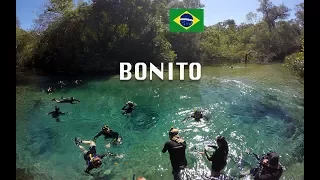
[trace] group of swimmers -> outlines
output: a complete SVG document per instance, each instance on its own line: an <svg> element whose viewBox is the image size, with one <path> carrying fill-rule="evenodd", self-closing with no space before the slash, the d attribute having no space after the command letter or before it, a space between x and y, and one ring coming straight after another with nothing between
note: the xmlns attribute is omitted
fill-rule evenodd
<svg viewBox="0 0 320 180"><path fill-rule="evenodd" d="M48 90L43 90L41 91L48 93L46 94L51 94L57 89L55 88L54 88L51 86L46 89ZM68 84L64 81L58 81L57 85L58 84L60 88L61 89L67 85ZM81 80L76 80L75 79L74 84L80 85L80 84L84 82Z"/></svg>
<svg viewBox="0 0 320 180"><path fill-rule="evenodd" d="M258 162L258 166L247 171L241 172L239 178L251 175L254 177L254 180L279 180L283 172L283 168L279 162L279 155L275 152L271 152L261 155L260 157L254 153L247 151L247 153L254 156ZM186 149L186 141L179 136L179 130L172 127L169 131L169 141L165 143L165 144L162 150L163 154L167 151L169 152L174 180L181 180L182 178L183 172L187 166L187 161L185 153ZM200 153L206 156L207 160L212 162L211 171L211 179L219 179L221 173L227 164L227 159L229 151L228 144L224 136L220 135L216 137L216 142L217 146L213 145L209 145L207 146L215 149L212 155L208 155L208 151L206 149Z"/></svg>
<svg viewBox="0 0 320 180"><path fill-rule="evenodd" d="M105 124L99 133L93 137L93 140L82 140L76 136L74 140L76 145L82 152L87 165L85 172L89 174L92 169L99 168L102 164L102 159L107 156L117 158L121 158L122 156L109 152L102 154L97 154L96 149L96 139L102 135L107 139L111 139L111 141L104 147L109 148L111 144L120 145L122 142L122 137L119 133L112 130L109 126ZM169 152L172 169L173 179L175 180L179 180L183 179L184 170L187 168L186 150L187 144L185 140L180 137L178 128L171 127L168 133L170 139L164 145L162 152L163 153ZM283 168L279 162L279 156L276 152L272 152L259 156L254 153L247 151L247 153L253 155L258 162L258 166L245 172L241 172L239 178L250 175L254 176L254 180L279 180L283 172ZM227 141L223 136L219 135L216 139L217 146L213 145L207 145L215 150L213 154L209 155L205 147L204 151L200 154L204 154L208 161L212 161L211 172L211 179L218 179L226 166L229 149ZM196 110L190 115L182 121L192 118L196 121L200 121L202 119L208 119L204 110ZM128 101L122 108L124 115L130 115L137 105L131 101ZM75 97L65 98L61 97L61 100L53 99L51 100L58 103L68 103L73 104L81 101L74 98ZM67 114L65 112L61 112L59 107L55 105L55 110L49 113L50 114L57 119L59 115ZM89 145L89 150L86 150L81 144ZM137 180L147 180L143 177L138 177Z"/></svg>

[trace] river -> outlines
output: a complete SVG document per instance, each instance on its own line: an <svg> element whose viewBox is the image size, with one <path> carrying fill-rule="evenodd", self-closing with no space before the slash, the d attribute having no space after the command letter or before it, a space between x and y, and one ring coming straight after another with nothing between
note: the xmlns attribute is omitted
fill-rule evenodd
<svg viewBox="0 0 320 180"><path fill-rule="evenodd" d="M131 180L133 175L144 176L149 180L173 180L168 153L161 153L164 144L168 139L168 130L173 126L180 129L180 134L187 142L188 175L193 179L197 179L210 171L211 164L200 153L206 144L213 142L217 135L224 135L229 144L229 152L228 163L224 171L227 175L236 177L241 170L247 169L256 165L254 158L245 153L245 149L251 149L258 155L270 150L280 153L280 162L285 168L282 179L302 179L304 172L304 87L294 76L284 70L281 64L257 65L243 65L239 64L231 68L227 66L211 67L202 67L202 79L198 81L160 80L156 78L151 81L120 81L118 76L83 78L84 82L79 85L66 86L50 95L40 91L56 82L49 77L26 74L16 87L17 96L16 101L16 142L16 165L19 172L18 176L29 176L35 179L67 179L71 180L94 179ZM107 124L115 131L119 132L123 137L123 143L118 146L104 147L107 141L101 136L97 141L97 148L98 154L107 151L123 155L121 159L105 158L102 167L92 171L94 175L90 177L83 172L86 167L81 152L74 143L74 137L80 137L85 140L91 139L100 131L103 124ZM55 103L50 100L54 98L67 97L71 96L82 101L77 104L58 104L61 111L70 113L60 117L60 123L46 114L54 109ZM209 120L200 122L189 121L180 122L196 108L207 108ZM127 100L133 100L137 105L132 117L127 118L121 114L121 109Z"/></svg>

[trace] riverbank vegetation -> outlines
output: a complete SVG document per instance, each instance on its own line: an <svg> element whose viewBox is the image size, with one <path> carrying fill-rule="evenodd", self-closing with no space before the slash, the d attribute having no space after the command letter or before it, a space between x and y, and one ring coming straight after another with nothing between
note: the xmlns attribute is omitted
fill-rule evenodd
<svg viewBox="0 0 320 180"><path fill-rule="evenodd" d="M259 0L260 4L256 12L248 12L245 23L237 24L232 18L205 28L204 33L169 33L168 14L170 8L204 8L199 0L154 0L96 0L88 2L80 1L75 3L71 0L49 0L35 20L34 28L30 30L20 29L18 17L16 24L16 56L17 72L29 68L35 68L47 73L55 73L68 72L73 73L108 72L119 72L119 62L141 62L157 64L161 62L199 62L204 65L241 63L255 63L284 62L284 66L303 78L304 68L303 48L304 26L304 3L298 4L296 8L291 10L284 5L274 5L268 0ZM295 19L288 19L290 11L295 11Z"/></svg>

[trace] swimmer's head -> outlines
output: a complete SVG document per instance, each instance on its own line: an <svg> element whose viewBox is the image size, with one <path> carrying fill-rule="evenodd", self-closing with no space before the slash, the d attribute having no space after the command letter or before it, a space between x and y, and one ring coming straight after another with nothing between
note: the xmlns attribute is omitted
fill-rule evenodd
<svg viewBox="0 0 320 180"><path fill-rule="evenodd" d="M101 166L102 165L102 161L101 158L100 158L97 156L93 158L92 163L93 167L97 168Z"/></svg>
<svg viewBox="0 0 320 180"><path fill-rule="evenodd" d="M55 110L58 111L61 109L57 106L55 106Z"/></svg>
<svg viewBox="0 0 320 180"><path fill-rule="evenodd" d="M110 131L110 127L109 129L108 125L104 124L106 125L103 125L102 130L106 132L109 132Z"/></svg>
<svg viewBox="0 0 320 180"><path fill-rule="evenodd" d="M219 136L216 137L216 141L219 147L224 145L227 144L227 143L224 136L219 135Z"/></svg>
<svg viewBox="0 0 320 180"><path fill-rule="evenodd" d="M135 104L131 101L128 101L126 104L130 106L133 106Z"/></svg>
<svg viewBox="0 0 320 180"><path fill-rule="evenodd" d="M71 97L71 100L74 100L74 97Z"/></svg>
<svg viewBox="0 0 320 180"><path fill-rule="evenodd" d="M179 130L173 127L171 127L169 131L169 136L170 138L176 135L178 135L179 131Z"/></svg>

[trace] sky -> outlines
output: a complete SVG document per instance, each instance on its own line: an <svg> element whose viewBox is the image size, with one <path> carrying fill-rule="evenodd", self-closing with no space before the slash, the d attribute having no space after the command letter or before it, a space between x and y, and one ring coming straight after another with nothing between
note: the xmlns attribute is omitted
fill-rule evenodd
<svg viewBox="0 0 320 180"><path fill-rule="evenodd" d="M204 10L204 24L207 26L212 25L225 20L230 19L234 19L237 25L246 21L246 14L252 11L256 13L256 9L260 6L258 0L200 0L205 5ZM26 30L32 28L33 21L36 17L37 13L44 4L45 0L16 0L16 13L19 19L21 28ZM288 8L292 9L290 18L294 18L294 13L295 5L296 5L304 1L302 0L271 0L273 4L278 5L284 3Z"/></svg>

